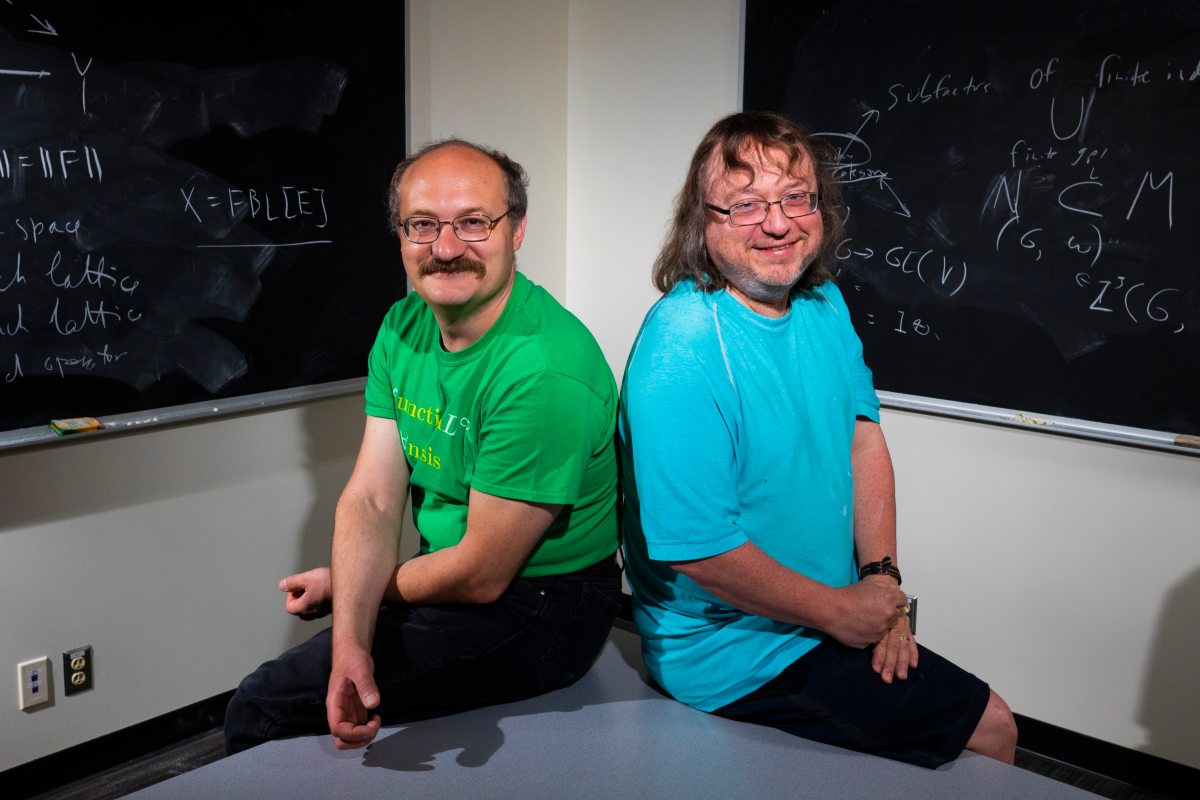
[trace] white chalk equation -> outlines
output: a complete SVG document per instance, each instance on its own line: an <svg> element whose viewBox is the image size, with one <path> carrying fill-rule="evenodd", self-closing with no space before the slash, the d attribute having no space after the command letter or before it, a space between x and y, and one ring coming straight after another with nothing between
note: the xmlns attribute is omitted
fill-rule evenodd
<svg viewBox="0 0 1200 800"><path fill-rule="evenodd" d="M0 148L0 181L27 183L31 179L66 182L83 180L98 182L103 180L104 170L98 149L87 145L75 147L50 147L38 146L18 149Z"/></svg>
<svg viewBox="0 0 1200 800"><path fill-rule="evenodd" d="M950 301L1002 285L1006 292L1020 293L1023 281L1036 274L1040 297L1050 291L1102 330L1118 321L1125 326L1160 326L1179 334L1194 322L1193 304L1184 276L1162 277L1163 268L1145 255L1180 229L1182 207L1194 202L1194 155L1189 150L1180 166L1172 162L1171 148L1156 145L1153 127L1130 127L1129 97L1149 97L1150 87L1173 93L1200 82L1200 60L1152 59L1117 51L1075 58L1025 56L1006 71L992 67L984 79L968 70L939 69L927 50L914 77L879 80L848 101L855 110L854 124L843 130L825 128L814 135L829 145L826 166L845 194L846 234L831 251L834 258L860 278L891 271L888 286L909 286L905 295ZM920 337L909 319L896 328ZM914 133L919 137L910 157L904 147ZM908 162L923 164L926 172L915 175Z"/></svg>
<svg viewBox="0 0 1200 800"><path fill-rule="evenodd" d="M904 336L912 335L917 338L931 337L935 341L941 342L941 338L929 323L921 317L910 317L909 313L901 309L896 309L893 318L889 320L879 320L874 313L869 312L865 313L865 321L867 326L872 327L881 324L892 333Z"/></svg>
<svg viewBox="0 0 1200 800"><path fill-rule="evenodd" d="M1158 288L1141 281L1127 281L1125 276L1096 277L1085 271L1075 274L1076 285L1085 290L1092 287L1088 294L1095 292L1094 297L1088 306L1089 310L1102 313L1117 313L1121 311L1134 323L1149 322L1165 323L1172 321L1172 312L1168 302L1181 291L1173 287ZM1174 332L1183 332L1184 325L1180 322Z"/></svg>
<svg viewBox="0 0 1200 800"><path fill-rule="evenodd" d="M869 262L879 256L879 261L904 275L912 276L916 281L936 288L939 293L947 297L952 297L960 292L966 284L970 269L965 260L946 253L940 253L931 248L917 249L901 245L894 245L878 252L872 247L863 245L856 247L853 238L845 238L834 248L834 257L840 261L854 260L858 262Z"/></svg>
<svg viewBox="0 0 1200 800"><path fill-rule="evenodd" d="M208 180L197 178L180 187L178 211L193 222L202 225L217 219L224 225L252 223L259 227L289 224L322 231L330 225L330 217L325 187L282 184L266 187L243 187L223 186L218 189L210 188ZM213 241L196 244L198 249L222 249L296 247L332 244L332 239L323 237L259 243Z"/></svg>

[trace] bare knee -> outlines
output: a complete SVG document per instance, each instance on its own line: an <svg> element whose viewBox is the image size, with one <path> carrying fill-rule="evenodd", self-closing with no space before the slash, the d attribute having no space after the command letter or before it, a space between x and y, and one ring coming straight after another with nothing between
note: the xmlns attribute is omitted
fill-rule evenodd
<svg viewBox="0 0 1200 800"><path fill-rule="evenodd" d="M1017 727L1011 711L1005 702L999 695L992 691L986 708L966 747L971 750L1010 764L1014 762L1017 739Z"/></svg>

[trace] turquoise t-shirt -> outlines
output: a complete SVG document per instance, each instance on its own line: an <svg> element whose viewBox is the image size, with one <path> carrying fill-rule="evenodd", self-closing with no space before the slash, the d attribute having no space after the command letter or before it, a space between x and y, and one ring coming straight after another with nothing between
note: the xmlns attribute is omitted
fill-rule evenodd
<svg viewBox="0 0 1200 800"><path fill-rule="evenodd" d="M666 563L712 557L751 541L782 564L828 585L845 586L856 579L853 549L853 480L850 457L856 415L878 421L879 402L844 300L831 282L796 296L786 316L771 319L752 312L724 290L705 294L689 281L680 284L649 311L630 354L623 383L619 424L624 498L623 526L627 576L634 596L634 619L642 636L644 661L654 678L675 698L704 711L715 710L759 688L815 646L823 635L814 630L742 612L710 594Z"/></svg>
<svg viewBox="0 0 1200 800"><path fill-rule="evenodd" d="M429 308L415 292L394 305L385 318L369 357L365 413L395 420L410 470L414 522L421 535L423 553L458 544L465 533L470 488L500 497L565 506L519 573L523 576L563 574L587 567L614 553L617 547L617 486L614 435L617 395L612 373L596 341L584 325L541 288L519 273L502 315L482 337L464 350L451 353L442 349L439 329Z"/></svg>

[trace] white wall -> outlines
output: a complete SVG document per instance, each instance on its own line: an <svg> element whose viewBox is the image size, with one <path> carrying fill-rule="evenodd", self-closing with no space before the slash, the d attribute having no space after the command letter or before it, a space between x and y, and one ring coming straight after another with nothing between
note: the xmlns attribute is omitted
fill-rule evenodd
<svg viewBox="0 0 1200 800"><path fill-rule="evenodd" d="M478 140L511 156L525 167L532 181L526 238L518 257L518 268L557 297L565 298L564 262L567 219L564 198L567 183L567 3L542 0L509 0L487 3L475 0L409 2L410 73L408 77L410 104L410 143L415 147L432 140L455 136Z"/></svg>
<svg viewBox="0 0 1200 800"><path fill-rule="evenodd" d="M256 666L318 628L288 619L282 610L277 579L304 566L326 562L333 505L350 470L362 428L361 400L354 397L323 400L299 407L87 441L70 442L0 454L0 668L0 769L8 768L227 691ZM52 658L55 702L30 713L17 710L15 669L18 662L43 655ZM62 694L61 652L86 644L94 646L95 689L69 698Z"/></svg>
<svg viewBox="0 0 1200 800"><path fill-rule="evenodd" d="M740 4L735 2L587 2L572 2L569 26L569 139L567 305L592 329L603 348L619 381L642 315L659 295L650 282L650 267L672 214L672 205L697 142L716 119L737 110L739 74Z"/></svg>
<svg viewBox="0 0 1200 800"><path fill-rule="evenodd" d="M18 661L87 643L96 646L97 689L28 716L0 691L0 770L230 689L244 673L312 628L284 618L274 583L283 573L325 558L333 503L349 470L362 425L358 398L342 398L225 420L0 455L0 608L0 668L13 672ZM1200 639L1194 621L1200 608L1200 533L1190 511L1200 488L1200 459L897 412L885 412L884 423L897 464L905 586L921 595L921 639L993 683L1018 713L1197 767L1200 763ZM737 106L739 3L734 0L528 0L497 2L410 0L410 141L455 134L480 139L507 151L527 166L532 178L529 232L520 265L594 329L618 375L640 319L655 295L647 277L688 158L709 123Z"/></svg>
<svg viewBox="0 0 1200 800"><path fill-rule="evenodd" d="M1200 486L1200 459L1190 457L892 411L884 420L897 472L906 584L921 596L919 622L923 641L990 682L1018 713L1193 766L1200 766L1200 670L1200 636L1195 625L1200 607L1200 537L1193 506Z"/></svg>

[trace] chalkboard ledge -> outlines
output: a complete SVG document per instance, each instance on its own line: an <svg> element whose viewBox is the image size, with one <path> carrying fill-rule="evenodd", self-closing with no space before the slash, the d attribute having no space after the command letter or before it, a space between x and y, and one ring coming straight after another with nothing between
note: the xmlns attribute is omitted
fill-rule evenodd
<svg viewBox="0 0 1200 800"><path fill-rule="evenodd" d="M1200 458L1200 436L1171 433L1019 411L1015 410L885 391L878 391L878 395L884 408L913 411L968 420L1004 425L1017 428L1169 451Z"/></svg>
<svg viewBox="0 0 1200 800"><path fill-rule="evenodd" d="M109 416L99 418L104 427L95 431L59 436L52 432L47 421L46 425L0 432L0 450L68 441L79 441L105 435L131 432L153 427L181 423L286 405L315 399L360 393L365 385L365 377L361 377L229 398Z"/></svg>

